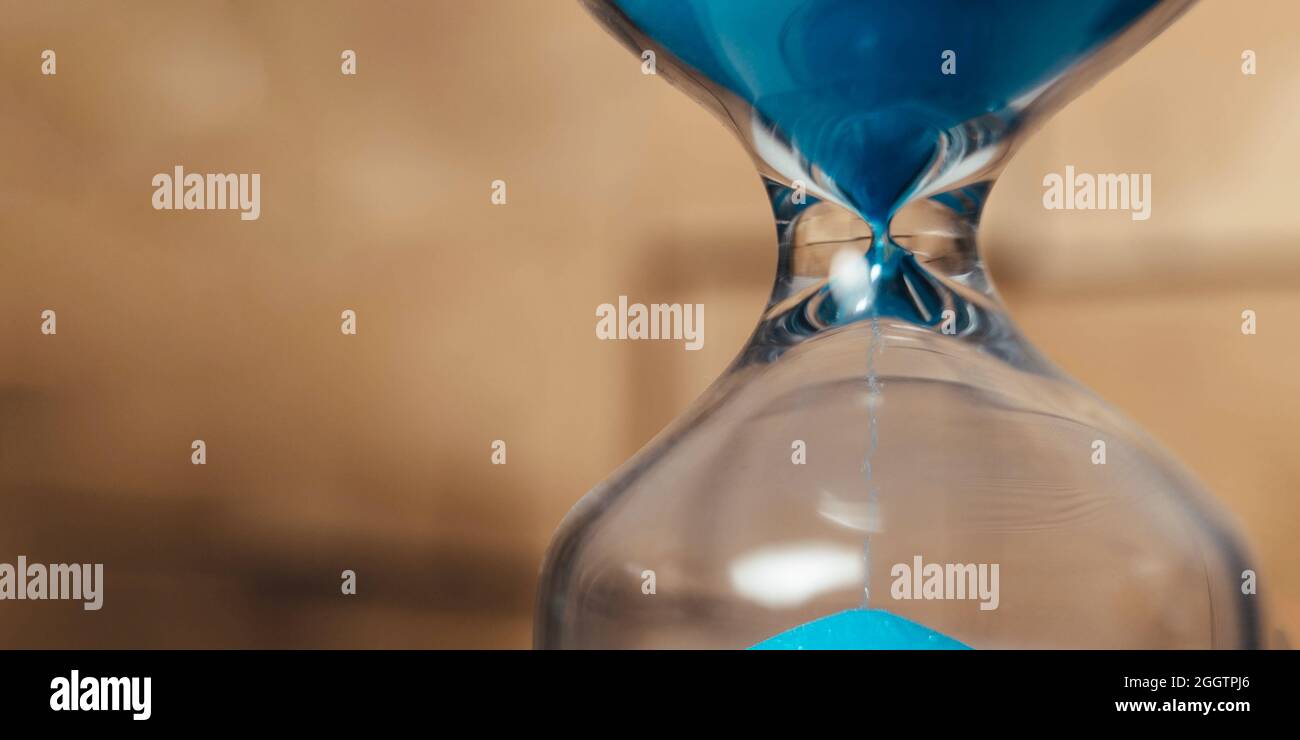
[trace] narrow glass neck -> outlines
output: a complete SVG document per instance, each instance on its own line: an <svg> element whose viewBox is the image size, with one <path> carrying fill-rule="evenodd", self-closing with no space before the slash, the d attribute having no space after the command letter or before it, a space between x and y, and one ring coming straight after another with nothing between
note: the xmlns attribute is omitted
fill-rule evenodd
<svg viewBox="0 0 1300 740"><path fill-rule="evenodd" d="M978 344L980 348L1021 367L1038 366L1041 360L1010 322L983 267L976 246L976 229L991 183L981 182L909 203L894 215L886 233L875 233L869 224L847 209L770 178L765 179L777 229L779 251L777 273L768 307L746 353L750 360L769 361L781 355L785 348L859 322L884 322Z"/></svg>
<svg viewBox="0 0 1300 740"><path fill-rule="evenodd" d="M976 230L988 188L987 182L911 203L893 217L886 233L876 233L869 224L846 209L768 178L765 182L776 222L779 250L778 269L767 317L798 309L806 313L807 329L822 330L870 318L891 318L957 335L967 332L974 321L973 310L1000 310L1000 305L986 277L976 247Z"/></svg>

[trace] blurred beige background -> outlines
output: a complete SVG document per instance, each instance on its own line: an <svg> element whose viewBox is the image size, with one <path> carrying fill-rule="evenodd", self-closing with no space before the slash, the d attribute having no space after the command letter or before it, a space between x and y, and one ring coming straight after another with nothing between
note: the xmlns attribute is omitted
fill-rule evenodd
<svg viewBox="0 0 1300 740"><path fill-rule="evenodd" d="M652 76L568 0L490 0L428 3L160 2L4 3L0 5L0 429L0 557L106 563L105 608L97 614L60 602L0 604L0 645L75 647L528 647L535 573L552 530L569 507L683 409L727 364L759 317L775 263L774 236L761 186L739 145L700 107ZM1294 638L1300 623L1300 457L1292 449L1300 416L1300 211L1294 203L1300 85L1300 6L1288 0L1208 0L1055 118L1022 149L994 191L982 238L996 279L1021 327L1058 364L1128 413L1182 458L1243 522L1262 569L1261 591ZM706 349L687 353L674 343L597 342L594 307L624 294L643 301L707 303ZM1124 212L1045 212L1040 179L1070 164L1085 172L1152 172L1155 204L1149 222L1132 222ZM150 178L179 164L192 171L262 173L262 217L152 211ZM341 570L358 572L358 596L339 595ZM357 50L358 76L340 75L341 50ZM341 335L339 313L357 310L359 335ZM490 182L507 181L509 205L490 205ZM1240 334L1241 310L1258 312L1259 335ZM58 75L40 76L40 53L57 50ZM208 465L190 465L192 439L208 442ZM40 334L40 312L58 311L58 335ZM508 465L489 464L493 439L508 442ZM1241 50L1257 52L1258 75L1241 75Z"/></svg>

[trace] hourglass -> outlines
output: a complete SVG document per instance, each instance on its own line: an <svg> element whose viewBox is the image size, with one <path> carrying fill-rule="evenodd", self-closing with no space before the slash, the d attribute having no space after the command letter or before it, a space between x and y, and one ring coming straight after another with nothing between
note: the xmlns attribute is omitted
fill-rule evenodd
<svg viewBox="0 0 1300 740"><path fill-rule="evenodd" d="M976 229L990 186L1024 132L1162 30L1190 3L1185 0L744 0L585 0L592 13L638 54L653 50L659 72L697 97L738 133L766 182L778 233L778 272L768 308L735 362L688 411L574 508L555 537L543 568L534 638L544 648L996 648L1025 647L1188 648L1257 646L1262 618L1242 579L1251 566L1230 527L1189 475L1118 413L1053 367L1024 340L1005 313L976 252Z"/></svg>

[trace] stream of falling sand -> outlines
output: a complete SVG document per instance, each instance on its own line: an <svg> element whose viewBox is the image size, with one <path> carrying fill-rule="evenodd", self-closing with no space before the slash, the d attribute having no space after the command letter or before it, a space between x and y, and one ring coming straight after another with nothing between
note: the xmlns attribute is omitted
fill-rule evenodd
<svg viewBox="0 0 1300 740"><path fill-rule="evenodd" d="M877 486L873 478L872 460L878 445L878 434L877 411L882 395L883 386L878 377L876 367L876 359L881 343L881 332L879 318L876 314L871 317L871 337L867 355L868 421L869 438L867 451L863 463L867 488L867 526L868 532L863 541L864 579L862 609L870 609L870 580L871 568L870 533L880 528Z"/></svg>

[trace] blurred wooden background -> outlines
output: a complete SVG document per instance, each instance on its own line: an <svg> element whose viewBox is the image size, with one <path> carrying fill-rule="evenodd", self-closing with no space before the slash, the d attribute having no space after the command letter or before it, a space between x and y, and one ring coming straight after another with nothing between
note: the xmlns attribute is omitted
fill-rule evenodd
<svg viewBox="0 0 1300 740"><path fill-rule="evenodd" d="M761 187L741 149L703 109L652 76L568 0L401 3L194 2L5 3L0 38L0 392L0 557L107 563L104 611L47 603L0 606L0 646L527 647L536 570L552 530L569 507L686 406L728 362L758 318L774 266L774 238ZM1285 0L1207 1L1050 122L1015 158L992 196L983 242L1013 315L1050 358L1136 419L1184 460L1242 521L1262 565L1261 591L1294 637L1300 624L1299 457L1291 450L1299 417L1300 214L1293 204L1300 143L1292 134L1300 105L1300 5ZM158 213L149 208L152 175L180 164L193 171L262 172L262 219L250 223L224 213ZM1132 222L1126 214L1043 211L1040 179L1070 163L1085 172L1152 172L1155 200L1150 221ZM594 307L617 298L707 304L706 348L594 340ZM339 596L340 570L358 572L358 596ZM357 50L358 76L339 75L341 50ZM58 76L39 75L40 52L58 51ZM357 310L359 335L340 335L339 313ZM58 335L40 335L40 312L58 310ZM190 465L190 440L207 441L208 465ZM509 205L490 205L490 182L507 181ZM1259 335L1240 334L1241 310L1258 312ZM508 465L489 464L493 439L508 442ZM1258 75L1241 75L1242 50L1257 52Z"/></svg>

